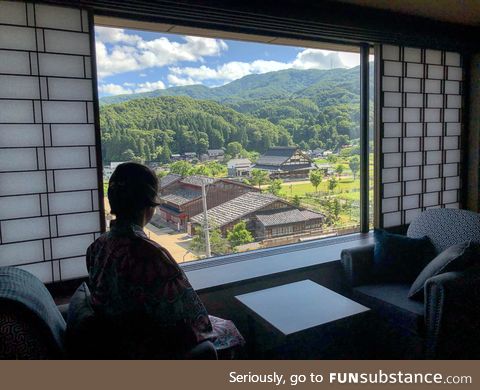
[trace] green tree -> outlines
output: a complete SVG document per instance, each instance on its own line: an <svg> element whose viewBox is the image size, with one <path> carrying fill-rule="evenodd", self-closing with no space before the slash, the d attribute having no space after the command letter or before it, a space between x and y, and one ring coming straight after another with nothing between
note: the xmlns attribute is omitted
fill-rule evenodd
<svg viewBox="0 0 480 390"><path fill-rule="evenodd" d="M321 183L323 179L324 174L322 173L324 172L318 169L316 169L311 171L310 172L309 178L311 183L315 188L315 192L319 193L318 192L318 187Z"/></svg>
<svg viewBox="0 0 480 390"><path fill-rule="evenodd" d="M339 178L342 174L344 170L344 168L342 164L338 164L335 169L335 171Z"/></svg>
<svg viewBox="0 0 480 390"><path fill-rule="evenodd" d="M279 179L274 179L270 184L268 187L268 192L272 193L274 195L278 196L282 188L282 185L283 181Z"/></svg>
<svg viewBox="0 0 480 390"><path fill-rule="evenodd" d="M300 197L298 195L294 195L293 199L292 200L292 204L296 207L300 207L301 203Z"/></svg>
<svg viewBox="0 0 480 390"><path fill-rule="evenodd" d="M235 141L228 143L228 144L226 148L226 153L234 158L240 156L243 150L243 147L241 143Z"/></svg>
<svg viewBox="0 0 480 390"><path fill-rule="evenodd" d="M217 255L222 255L226 254L231 253L231 248L227 239L222 236L220 229L210 224L209 233L210 245L211 253ZM194 235L190 244L189 249L197 253L202 254L206 254L206 249L205 234L204 225L202 224L201 226L197 226L194 230Z"/></svg>
<svg viewBox="0 0 480 390"><path fill-rule="evenodd" d="M349 166L352 172L355 181L356 177L356 176L360 169L360 159L358 155L353 155L349 160Z"/></svg>
<svg viewBox="0 0 480 390"><path fill-rule="evenodd" d="M246 228L246 224L243 220L235 225L232 230L227 232L227 239L229 242L231 247L234 248L240 245L246 244L250 243L254 241L253 237L250 231Z"/></svg>
<svg viewBox="0 0 480 390"><path fill-rule="evenodd" d="M333 193L334 190L338 184L338 182L336 178L335 177L331 177L328 182L329 191Z"/></svg>
<svg viewBox="0 0 480 390"><path fill-rule="evenodd" d="M258 185L259 189L262 185L269 183L269 176L268 172L263 170L253 168L251 172L251 177L250 182L253 186Z"/></svg>
<svg viewBox="0 0 480 390"><path fill-rule="evenodd" d="M131 149L126 149L122 154L122 161L134 161L135 157L136 157L134 153Z"/></svg>
<svg viewBox="0 0 480 390"><path fill-rule="evenodd" d="M169 163L171 159L171 152L169 147L168 144L165 144L161 151L159 158L160 161L164 163Z"/></svg>
<svg viewBox="0 0 480 390"><path fill-rule="evenodd" d="M170 172L173 173L178 174L182 176L188 176L192 170L193 167L191 163L181 160L183 161L177 161L171 164L170 167Z"/></svg>

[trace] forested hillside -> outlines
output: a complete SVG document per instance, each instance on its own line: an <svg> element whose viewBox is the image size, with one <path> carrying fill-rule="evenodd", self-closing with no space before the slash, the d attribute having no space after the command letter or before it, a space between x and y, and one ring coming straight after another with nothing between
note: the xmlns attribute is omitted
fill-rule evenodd
<svg viewBox="0 0 480 390"><path fill-rule="evenodd" d="M135 95L126 95L103 98L100 112L105 162L118 161L135 158L142 160L168 161L172 153L194 152L203 153L208 149L223 148L231 142L239 142L249 151L263 152L270 147L296 144L305 149L323 148L337 149L359 136L359 67L350 69L312 70L286 70L257 75L250 75L220 87L210 88L201 85L171 88Z"/></svg>

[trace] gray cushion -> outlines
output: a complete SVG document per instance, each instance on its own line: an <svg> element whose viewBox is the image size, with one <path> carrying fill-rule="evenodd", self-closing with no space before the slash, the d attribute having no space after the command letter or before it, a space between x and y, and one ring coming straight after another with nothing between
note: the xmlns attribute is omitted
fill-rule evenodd
<svg viewBox="0 0 480 390"><path fill-rule="evenodd" d="M474 252L472 248L471 241L467 241L462 243L451 246L442 252L431 261L421 272L411 286L408 296L409 298L418 300L423 302L424 298L424 286L426 281L430 278L445 272L458 271L463 271L471 265L475 259Z"/></svg>
<svg viewBox="0 0 480 390"><path fill-rule="evenodd" d="M411 222L407 232L407 236L413 238L429 237L438 253L454 245L470 240L474 243L480 243L480 214L465 210L455 209L448 209L431 209L423 212Z"/></svg>
<svg viewBox="0 0 480 390"><path fill-rule="evenodd" d="M354 293L357 300L361 303L375 310L382 315L395 324L412 333L422 335L424 331L424 304L407 298L410 284L406 283L386 283L382 284L366 285L354 288Z"/></svg>

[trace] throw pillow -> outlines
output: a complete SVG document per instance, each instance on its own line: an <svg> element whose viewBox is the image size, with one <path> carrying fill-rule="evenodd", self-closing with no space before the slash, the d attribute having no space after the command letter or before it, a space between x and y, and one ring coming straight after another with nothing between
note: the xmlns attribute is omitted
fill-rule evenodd
<svg viewBox="0 0 480 390"><path fill-rule="evenodd" d="M409 298L417 300L424 300L424 286L427 279L445 272L460 271L470 266L474 258L472 248L471 241L467 241L462 243L451 246L442 252L431 261L421 272L411 286L408 296Z"/></svg>
<svg viewBox="0 0 480 390"><path fill-rule="evenodd" d="M425 237L417 239L397 234L390 233L384 230L375 229L374 234L375 244L374 251L373 274L375 280L381 282L412 283L421 271L436 255L435 249L429 238Z"/></svg>

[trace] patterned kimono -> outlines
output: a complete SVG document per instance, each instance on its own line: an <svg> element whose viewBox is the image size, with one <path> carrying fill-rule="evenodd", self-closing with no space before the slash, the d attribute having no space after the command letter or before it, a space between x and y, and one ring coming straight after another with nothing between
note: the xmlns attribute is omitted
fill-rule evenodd
<svg viewBox="0 0 480 390"><path fill-rule="evenodd" d="M123 225L115 224L110 231L98 238L87 250L87 266L89 273L89 283L93 308L111 318L140 311L161 326L176 327L181 323L185 337L196 343L206 340L211 340L218 351L245 344L243 338L232 322L208 315L207 311L189 282L185 274L169 253L161 246L147 237L140 226L134 225Z"/></svg>

